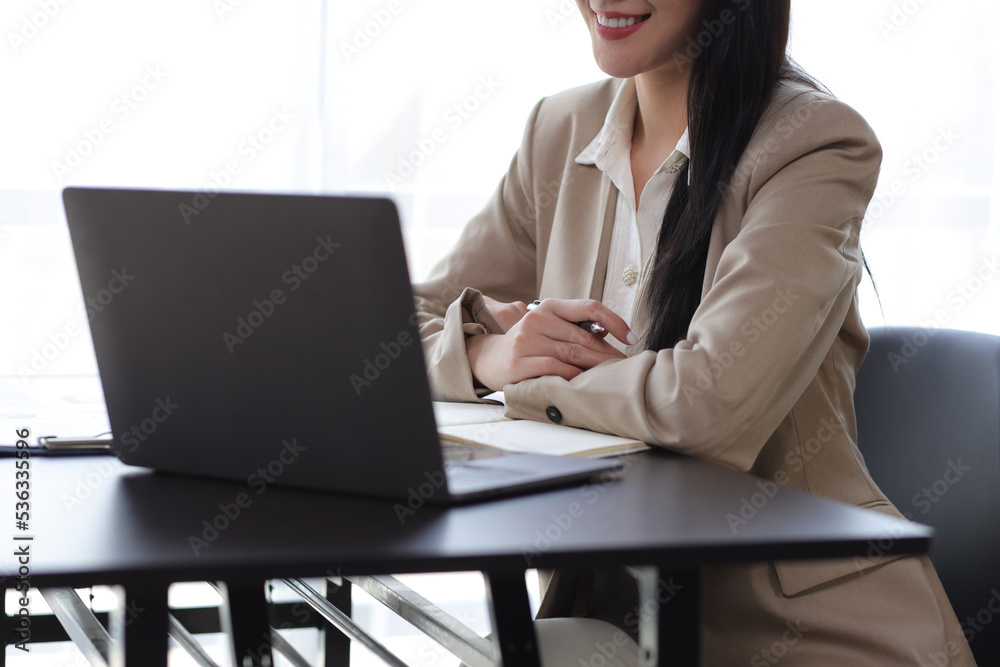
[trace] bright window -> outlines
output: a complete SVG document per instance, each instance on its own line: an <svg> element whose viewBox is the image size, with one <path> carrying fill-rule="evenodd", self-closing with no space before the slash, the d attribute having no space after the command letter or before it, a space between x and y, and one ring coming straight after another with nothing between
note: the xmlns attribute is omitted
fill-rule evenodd
<svg viewBox="0 0 1000 667"><path fill-rule="evenodd" d="M109 0L74 3L9 0L2 11L5 44L0 49L0 82L10 95L0 111L3 134L0 167L0 305L9 324L0 332L0 374L92 374L95 368L58 195L64 185L77 184L392 194L402 206L413 277L422 278L492 191L516 148L530 107L543 95L602 77L590 55L589 40L573 2L519 0L501 7L448 0L370 0L334 6L314 1L183 0L154 4ZM880 291L883 314L866 285L862 299L868 325L926 323L1000 333L1000 283L996 261L1000 240L999 116L1000 49L991 31L1000 17L1000 7L990 0L933 3L925 0L845 0L833 11L823 3L795 0L792 54L840 97L860 110L876 130L886 149L881 181L864 234L864 246Z"/></svg>

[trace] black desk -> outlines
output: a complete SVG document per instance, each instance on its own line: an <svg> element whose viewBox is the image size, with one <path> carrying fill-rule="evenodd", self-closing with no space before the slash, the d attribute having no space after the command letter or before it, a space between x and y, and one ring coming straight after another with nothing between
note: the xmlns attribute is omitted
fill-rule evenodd
<svg viewBox="0 0 1000 667"><path fill-rule="evenodd" d="M700 566L711 563L865 555L875 542L881 554L925 553L932 530L790 490L769 488L764 481L683 457L653 452L628 458L621 480L450 508L424 506L401 524L393 502L271 487L260 495L246 485L153 473L101 457L32 459L31 523L28 532L15 531L12 518L8 535L31 535L30 584L39 588L117 584L124 586L129 604L147 610L130 618L123 630L128 664L166 665L167 586L176 581L222 581L229 587L243 612L263 610L263 581L275 578L477 570L486 575L494 623L503 655L517 667L537 665L523 579L525 569L625 565L659 567L663 577L681 576L685 590L652 621L662 631L687 627L669 653L671 658L697 655L698 575ZM743 498L759 508L734 532L730 515L740 516ZM256 649L266 622L262 616L240 642ZM12 459L0 460L0 478L9 489L15 476ZM10 587L18 567L7 559L1 572ZM666 650L659 650L659 664L666 664ZM195 554L192 538L204 540Z"/></svg>

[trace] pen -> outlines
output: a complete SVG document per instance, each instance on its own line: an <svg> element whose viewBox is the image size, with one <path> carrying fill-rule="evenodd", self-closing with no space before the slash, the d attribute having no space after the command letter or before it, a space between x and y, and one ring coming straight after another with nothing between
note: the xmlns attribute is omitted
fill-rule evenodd
<svg viewBox="0 0 1000 667"><path fill-rule="evenodd" d="M45 450L56 451L102 451L106 453L110 453L113 440L109 438L62 438L55 436L42 436L37 439L39 443Z"/></svg>
<svg viewBox="0 0 1000 667"><path fill-rule="evenodd" d="M57 456L104 456L115 455L109 448L68 448L56 449L34 446L27 448L18 448L12 445L4 445L0 444L0 459L7 458L20 457L24 456L18 452L27 451L32 458L40 456L48 457Z"/></svg>
<svg viewBox="0 0 1000 667"><path fill-rule="evenodd" d="M0 444L0 458L13 457L22 457L21 451L26 451L28 456L32 457L39 456L110 455L115 455L111 448L112 440L104 438L60 438L53 436L40 436L38 440L39 446L21 447L10 445Z"/></svg>
<svg viewBox="0 0 1000 667"><path fill-rule="evenodd" d="M603 335L607 332L604 327L598 323L588 320L584 321L576 322L576 325L596 335ZM530 311L540 304L541 300L536 300L527 306L527 310Z"/></svg>

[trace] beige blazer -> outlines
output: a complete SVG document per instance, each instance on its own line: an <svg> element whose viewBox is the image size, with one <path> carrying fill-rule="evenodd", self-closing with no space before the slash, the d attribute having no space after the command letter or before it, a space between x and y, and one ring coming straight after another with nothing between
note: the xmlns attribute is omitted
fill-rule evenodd
<svg viewBox="0 0 1000 667"><path fill-rule="evenodd" d="M858 233L877 180L882 151L872 130L855 111L832 97L786 81L781 84L732 176L712 233L700 304L684 341L659 352L634 350L627 359L606 362L569 381L556 377L532 379L505 388L507 416L545 421L548 406L558 407L564 424L637 438L798 489L899 516L870 477L857 447L853 395L855 374L867 350L868 338L858 311L856 289L864 273ZM479 401L465 352L466 335L503 331L483 304L480 293L505 302L549 297L601 299L614 217L616 189L598 167L573 161L598 133L620 82L612 79L542 99L530 115L521 146L496 192L483 211L468 224L455 248L434 270L429 280L415 287L431 383L437 400ZM811 599L794 612L816 624L843 626L845 642L867 646L860 656L877 654L878 645L851 635L860 617L810 595L839 585L839 600L863 577L850 604L867 605L904 659L881 653L881 661L853 663L843 656L830 664L918 664L916 657L935 665L923 653L955 647L961 661L971 655L934 572L925 559L907 559L892 567L878 557L850 561L783 562L725 569L706 579L705 592L719 591L715 602L705 604L706 635L727 647L705 646L711 664L747 664L766 641L768 622L748 623L749 616L769 619L779 637L789 616L788 599ZM600 574L587 612L620 622L634 591L611 590L630 584ZM572 599L579 601L576 577L558 576L546 590L543 615L569 614ZM916 580L925 592L919 604L928 616L896 623L898 589L912 588ZM730 520L736 531L746 519L736 507ZM646 324L639 320L632 329L641 334Z"/></svg>

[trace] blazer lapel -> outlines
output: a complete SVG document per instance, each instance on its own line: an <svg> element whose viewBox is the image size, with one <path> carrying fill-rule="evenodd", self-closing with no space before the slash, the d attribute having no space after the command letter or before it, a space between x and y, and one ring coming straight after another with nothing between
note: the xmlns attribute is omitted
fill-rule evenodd
<svg viewBox="0 0 1000 667"><path fill-rule="evenodd" d="M602 298L615 214L617 191L609 179L595 166L573 165L571 180L564 184L565 191L561 197L562 201L555 214L548 248L560 250L547 254L543 280L540 286L540 297L577 298Z"/></svg>

